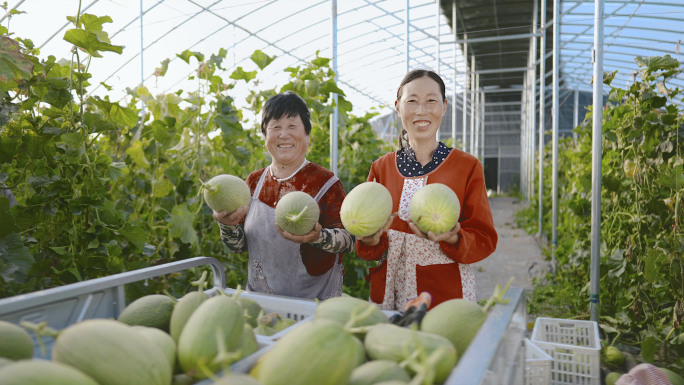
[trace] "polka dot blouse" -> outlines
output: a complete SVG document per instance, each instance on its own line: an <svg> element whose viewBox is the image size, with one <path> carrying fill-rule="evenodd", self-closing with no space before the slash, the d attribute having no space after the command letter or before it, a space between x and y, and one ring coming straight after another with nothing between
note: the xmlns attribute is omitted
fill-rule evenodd
<svg viewBox="0 0 684 385"><path fill-rule="evenodd" d="M397 151L396 159L398 168L403 177L412 177L421 176L426 174L433 170L443 162L452 149L441 142L434 152L431 161L424 166L419 163L416 159L413 149L407 146Z"/></svg>

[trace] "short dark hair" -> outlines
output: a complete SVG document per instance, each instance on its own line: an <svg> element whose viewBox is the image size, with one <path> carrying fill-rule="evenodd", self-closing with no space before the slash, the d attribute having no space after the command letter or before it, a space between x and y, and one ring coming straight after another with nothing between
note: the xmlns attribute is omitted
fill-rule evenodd
<svg viewBox="0 0 684 385"><path fill-rule="evenodd" d="M406 74L402 80L399 87L397 91L397 101L401 98L404 86L414 80L418 78L426 76L431 78L439 84L443 103L446 99L446 89L445 84L443 80L436 72L426 69L414 69Z"/></svg>
<svg viewBox="0 0 684 385"><path fill-rule="evenodd" d="M291 117L299 116L303 122L306 134L310 135L311 130L310 111L305 101L298 95L291 91L287 91L276 95L269 98L265 103L262 110L262 119L261 126L262 134L266 135L266 128L269 122L274 119L280 119L284 116Z"/></svg>

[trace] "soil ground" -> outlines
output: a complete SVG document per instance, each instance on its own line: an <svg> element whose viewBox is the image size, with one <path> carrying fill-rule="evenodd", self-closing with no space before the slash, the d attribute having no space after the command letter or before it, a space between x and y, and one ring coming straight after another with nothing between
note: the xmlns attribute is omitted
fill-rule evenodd
<svg viewBox="0 0 684 385"><path fill-rule="evenodd" d="M525 207L525 202L520 202L517 198L503 197L490 197L490 204L496 229L498 234L498 240L497 247L494 253L485 259L475 264L476 296L478 300L487 299L493 294L495 286L499 284L503 287L511 277L515 277L511 286L524 287L526 294L533 289L533 278L541 274L547 264L544 260L540 247L535 237L526 233L524 229L518 228L515 221L515 213Z"/></svg>

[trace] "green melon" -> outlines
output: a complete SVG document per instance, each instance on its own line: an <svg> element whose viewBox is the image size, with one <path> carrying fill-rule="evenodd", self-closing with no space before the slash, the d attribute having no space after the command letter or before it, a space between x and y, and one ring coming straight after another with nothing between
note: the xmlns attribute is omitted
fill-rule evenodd
<svg viewBox="0 0 684 385"><path fill-rule="evenodd" d="M230 360L224 360L218 355L234 352L241 346L244 328L244 319L241 307L234 299L226 295L219 294L206 300L200 304L187 321L182 331L177 345L178 361L183 372L199 379L206 378L207 370L213 373L217 373L232 363Z"/></svg>
<svg viewBox="0 0 684 385"><path fill-rule="evenodd" d="M252 354L257 351L259 347L256 338L256 334L253 329L249 324L245 322L243 328L240 345L238 349L241 357L243 358L248 356Z"/></svg>
<svg viewBox="0 0 684 385"><path fill-rule="evenodd" d="M625 357L623 353L616 347L611 345L611 346L606 347L604 354L605 354L605 359L606 363L612 366L622 366L625 361Z"/></svg>
<svg viewBox="0 0 684 385"><path fill-rule="evenodd" d="M487 314L483 307L476 303L462 298L446 300L428 311L422 320L420 328L426 332L442 336L448 339L454 346L461 357L487 318Z"/></svg>
<svg viewBox="0 0 684 385"><path fill-rule="evenodd" d="M672 384L673 385L684 385L684 378L680 375L669 369L660 367L662 368L658 368L660 369L667 374L669 380Z"/></svg>
<svg viewBox="0 0 684 385"><path fill-rule="evenodd" d="M170 318L169 327L169 333L176 343L177 343L183 328L191 315L201 303L209 298L207 294L201 291L193 291L188 293L187 293L180 298L174 307Z"/></svg>
<svg viewBox="0 0 684 385"><path fill-rule="evenodd" d="M30 335L25 329L18 325L5 321L0 320L0 342L0 358L6 358L12 360L29 359L33 357L34 347L33 341Z"/></svg>
<svg viewBox="0 0 684 385"><path fill-rule="evenodd" d="M392 212L393 204L391 195L387 189L382 184L375 182L364 182L354 187L345 198L342 203L340 212L340 216L342 223L347 231L351 234L357 237L363 237L375 234L384 226Z"/></svg>
<svg viewBox="0 0 684 385"><path fill-rule="evenodd" d="M365 355L363 346L359 340L344 330L340 324L331 320L315 319L305 323L286 334L273 345L270 349L260 356L249 374L265 385L295 384L302 385L346 385L353 370L365 360Z"/></svg>
<svg viewBox="0 0 684 385"><path fill-rule="evenodd" d="M291 191L283 196L278 202L275 209L276 222L281 229L289 233L296 235L303 235L309 233L314 227L319 220L320 210L316 201L307 193L300 191Z"/></svg>
<svg viewBox="0 0 684 385"><path fill-rule="evenodd" d="M157 328L137 325L131 327L138 332L146 338L147 338L164 353L167 358L173 371L176 361L176 343L169 334Z"/></svg>
<svg viewBox="0 0 684 385"><path fill-rule="evenodd" d="M314 319L329 319L348 327L358 327L374 325L380 323L389 323L389 318L377 305L365 300L348 296L331 297L318 304L314 313ZM355 318L350 323L353 316Z"/></svg>
<svg viewBox="0 0 684 385"><path fill-rule="evenodd" d="M245 317L245 322L249 323L253 328L258 326L258 320L259 316L263 309L259 303L252 299L245 297L239 296L235 299L240 305L243 310L243 313Z"/></svg>
<svg viewBox="0 0 684 385"><path fill-rule="evenodd" d="M176 302L173 298L160 294L152 294L138 298L126 306L118 318L119 321L132 326L135 325L153 327L169 332L170 319Z"/></svg>
<svg viewBox="0 0 684 385"><path fill-rule="evenodd" d="M449 231L455 226L458 221L460 213L460 203L456 194L452 189L445 185L440 183L430 183L419 189L413 196L409 204L409 213L411 220L419 229L425 233L431 231L437 235Z"/></svg>
<svg viewBox="0 0 684 385"><path fill-rule="evenodd" d="M247 204L251 198L251 193L249 187L244 180L236 176L228 174L221 174L212 178L203 185L203 193L204 199L208 206L214 211L219 212L226 211L230 213Z"/></svg>
<svg viewBox="0 0 684 385"><path fill-rule="evenodd" d="M273 327L273 328L275 332L279 332L288 328L296 323L297 321L293 319L287 318L283 318L279 320L278 320L276 324Z"/></svg>
<svg viewBox="0 0 684 385"><path fill-rule="evenodd" d="M394 361L378 359L378 360L369 361L357 367L352 373L348 385L371 385L376 384L379 382L395 380L398 381L409 382L411 378L407 371Z"/></svg>
<svg viewBox="0 0 684 385"><path fill-rule="evenodd" d="M617 381L622 375L621 373L615 372L610 372L606 375L605 380L605 384L608 385L615 385L615 384Z"/></svg>
<svg viewBox="0 0 684 385"><path fill-rule="evenodd" d="M90 319L72 325L61 331L55 341L52 351L52 360L74 367L93 378L99 385L167 385L171 383L172 377L172 370L165 353L133 328L121 322L109 319Z"/></svg>
<svg viewBox="0 0 684 385"><path fill-rule="evenodd" d="M99 385L95 380L77 369L67 365L51 361L41 360L21 360L0 368L0 385Z"/></svg>
<svg viewBox="0 0 684 385"><path fill-rule="evenodd" d="M364 344L367 355L372 360L388 360L400 363L409 358L411 354L419 349L423 349L428 360L420 364L424 369L433 371L434 383L442 383L450 374L457 362L457 351L449 340L442 336L389 323L381 323L370 327L364 339ZM410 369L412 375L417 373Z"/></svg>

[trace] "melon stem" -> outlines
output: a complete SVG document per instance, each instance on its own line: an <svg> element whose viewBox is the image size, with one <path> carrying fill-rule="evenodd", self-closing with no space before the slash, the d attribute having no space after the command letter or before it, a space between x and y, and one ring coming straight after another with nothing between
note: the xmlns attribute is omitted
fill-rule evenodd
<svg viewBox="0 0 684 385"><path fill-rule="evenodd" d="M508 299L504 300L503 297L512 283L515 277L511 277L503 289L502 290L500 284L496 285L493 295L488 299L486 303L482 309L484 313L487 313L492 306L497 303L504 303L508 302Z"/></svg>
<svg viewBox="0 0 684 385"><path fill-rule="evenodd" d="M289 214L286 216L289 222L298 222L299 220L304 214L308 209L308 206L304 206L302 210L299 213L295 214Z"/></svg>

